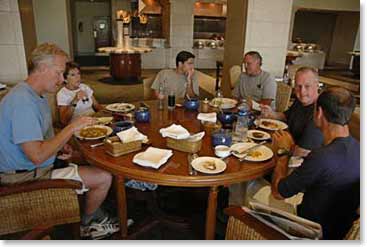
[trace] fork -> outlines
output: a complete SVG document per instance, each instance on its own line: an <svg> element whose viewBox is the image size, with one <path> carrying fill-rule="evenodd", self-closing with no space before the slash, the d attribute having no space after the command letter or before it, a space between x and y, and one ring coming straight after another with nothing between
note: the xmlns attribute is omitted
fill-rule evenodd
<svg viewBox="0 0 367 247"><path fill-rule="evenodd" d="M197 158L198 158L198 156L195 152L194 154L188 154L188 170L190 175L197 175L197 171L192 167L192 161Z"/></svg>

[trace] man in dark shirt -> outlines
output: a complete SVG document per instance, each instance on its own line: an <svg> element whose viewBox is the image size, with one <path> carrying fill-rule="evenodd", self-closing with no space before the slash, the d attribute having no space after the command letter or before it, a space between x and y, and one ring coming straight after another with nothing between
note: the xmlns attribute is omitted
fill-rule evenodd
<svg viewBox="0 0 367 247"><path fill-rule="evenodd" d="M303 164L287 176L288 170L288 161L289 157L285 155L278 157L276 167L274 171L272 186L272 193L275 198L280 199L291 197L299 192L304 192L303 202L299 205L297 212L298 215L321 224L323 228L323 239L342 239L347 232L356 216L356 211L360 203L360 147L358 142L349 134L348 123L355 106L355 101L351 93L344 89L335 87L325 90L318 98L314 114L314 123L322 132L324 137L323 146L320 148L312 150L310 154L305 158ZM280 131L273 134L273 140L277 150L282 149L283 153L289 153L295 145L290 134L284 131Z"/></svg>
<svg viewBox="0 0 367 247"><path fill-rule="evenodd" d="M302 67L297 70L295 77L295 89L296 99L292 106L286 111L284 113L280 112L275 112L269 107L265 105L261 105L262 111L262 117L276 119L286 121L289 127L289 130L296 144L296 147L294 151L294 156L307 156L310 151L321 146L323 139L321 131L317 128L315 126L312 119L314 106L318 96L319 83L317 71L313 68L309 67Z"/></svg>

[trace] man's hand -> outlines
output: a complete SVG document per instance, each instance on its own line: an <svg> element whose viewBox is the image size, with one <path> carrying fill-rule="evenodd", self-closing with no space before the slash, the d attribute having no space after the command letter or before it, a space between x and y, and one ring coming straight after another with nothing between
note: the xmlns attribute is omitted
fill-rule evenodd
<svg viewBox="0 0 367 247"><path fill-rule="evenodd" d="M61 151L61 154L60 154L56 157L62 160L67 160L71 158L73 153L73 150L71 145L67 144L66 143Z"/></svg>
<svg viewBox="0 0 367 247"><path fill-rule="evenodd" d="M96 124L97 122L96 118L84 116L80 117L71 122L70 125L73 131L74 132L79 130L87 126Z"/></svg>
<svg viewBox="0 0 367 247"><path fill-rule="evenodd" d="M282 149L280 148L285 149L290 151L294 149L295 144L293 139L289 132L282 130L278 130L280 131L277 131L272 134L273 146L275 150Z"/></svg>
<svg viewBox="0 0 367 247"><path fill-rule="evenodd" d="M264 118L274 118L274 113L272 109L269 105L260 104L261 112L261 117Z"/></svg>
<svg viewBox="0 0 367 247"><path fill-rule="evenodd" d="M190 69L189 69L187 73L187 79L188 83L191 83L193 78L194 70L194 68Z"/></svg>

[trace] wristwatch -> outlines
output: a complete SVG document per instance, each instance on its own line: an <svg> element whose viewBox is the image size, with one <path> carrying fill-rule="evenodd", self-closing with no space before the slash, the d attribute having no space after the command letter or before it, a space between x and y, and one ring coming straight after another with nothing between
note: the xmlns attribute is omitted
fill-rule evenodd
<svg viewBox="0 0 367 247"><path fill-rule="evenodd" d="M283 156L288 155L286 156L290 157L292 156L292 152L290 150L283 148L279 148L277 151L277 155L279 156Z"/></svg>

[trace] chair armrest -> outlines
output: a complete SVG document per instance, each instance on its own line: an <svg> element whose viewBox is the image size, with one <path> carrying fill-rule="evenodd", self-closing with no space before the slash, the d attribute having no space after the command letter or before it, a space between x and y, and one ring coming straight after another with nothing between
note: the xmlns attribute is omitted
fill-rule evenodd
<svg viewBox="0 0 367 247"><path fill-rule="evenodd" d="M243 226L250 228L254 231L259 234L264 238L270 240L288 240L288 238L272 228L266 225L251 215L245 212L241 207L235 206L236 207L231 207L224 209L225 215L226 213L229 217L233 217L243 223ZM227 226L227 231L234 227L230 223L234 221L229 221L228 225ZM245 239L247 238L242 238Z"/></svg>
<svg viewBox="0 0 367 247"><path fill-rule="evenodd" d="M41 180L16 184L8 186L0 186L0 196L4 196L12 194L28 192L45 189L59 188L72 189L81 189L82 187L82 183L77 181L64 179L48 179L46 180Z"/></svg>

